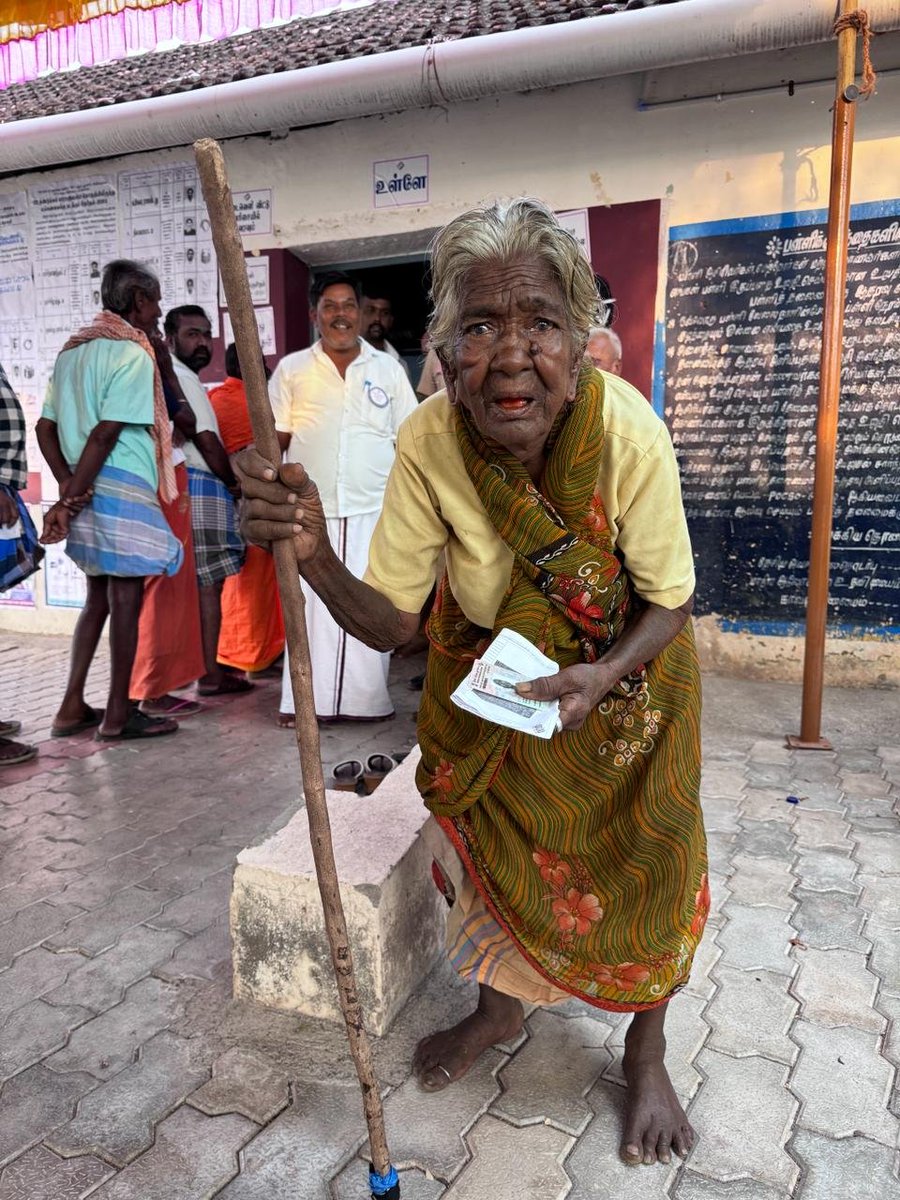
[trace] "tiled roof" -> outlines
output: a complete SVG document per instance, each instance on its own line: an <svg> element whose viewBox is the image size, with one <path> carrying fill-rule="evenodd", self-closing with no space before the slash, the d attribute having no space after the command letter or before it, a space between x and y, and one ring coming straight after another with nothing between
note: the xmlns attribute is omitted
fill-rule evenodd
<svg viewBox="0 0 900 1200"><path fill-rule="evenodd" d="M535 26L554 24L688 0L619 0L615 3L584 0L437 0L379 0L370 6L264 29L210 43L183 46L167 52L149 53L97 66L52 74L26 83L12 85L0 94L0 123L117 104L255 77L423 45L433 41L450 41Z"/></svg>

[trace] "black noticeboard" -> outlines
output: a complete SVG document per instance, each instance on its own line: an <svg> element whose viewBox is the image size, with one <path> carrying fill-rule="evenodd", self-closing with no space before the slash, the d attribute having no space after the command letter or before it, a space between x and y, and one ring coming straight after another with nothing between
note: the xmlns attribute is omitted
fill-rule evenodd
<svg viewBox="0 0 900 1200"><path fill-rule="evenodd" d="M698 614L715 613L750 628L782 630L804 620L808 572L827 217L818 211L673 228L670 234L663 369L656 378L681 468L684 500L696 559ZM900 633L900 201L859 206L852 212L836 474L829 608L831 626Z"/></svg>

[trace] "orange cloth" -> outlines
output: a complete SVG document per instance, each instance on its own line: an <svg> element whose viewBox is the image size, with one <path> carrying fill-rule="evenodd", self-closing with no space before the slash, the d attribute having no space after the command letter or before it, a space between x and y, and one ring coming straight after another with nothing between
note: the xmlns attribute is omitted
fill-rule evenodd
<svg viewBox="0 0 900 1200"><path fill-rule="evenodd" d="M223 384L209 391L209 398L218 422L220 437L227 453L233 454L251 444L254 440L243 381L237 378L227 376Z"/></svg>
<svg viewBox="0 0 900 1200"><path fill-rule="evenodd" d="M282 613L272 556L259 547L248 545L245 563L239 574L226 579L222 593L222 620L217 657L220 663L246 671L260 671L271 665L284 650L285 639ZM229 376L222 385L210 391L209 397L219 425L220 436L227 453L233 454L254 442L243 381Z"/></svg>
<svg viewBox="0 0 900 1200"><path fill-rule="evenodd" d="M179 495L169 503L160 497L160 504L174 536L181 541L184 551L184 561L176 576L147 576L139 624L138 642L129 691L130 698L137 700L155 699L187 685L206 673L203 656L198 589L194 558L187 470L183 463L173 468Z"/></svg>
<svg viewBox="0 0 900 1200"><path fill-rule="evenodd" d="M269 553L257 546L248 545L245 563L239 574L226 578L222 593L222 618L217 657L220 663L245 671L260 671L271 665L284 650L285 640L282 612L275 574L274 560Z"/></svg>

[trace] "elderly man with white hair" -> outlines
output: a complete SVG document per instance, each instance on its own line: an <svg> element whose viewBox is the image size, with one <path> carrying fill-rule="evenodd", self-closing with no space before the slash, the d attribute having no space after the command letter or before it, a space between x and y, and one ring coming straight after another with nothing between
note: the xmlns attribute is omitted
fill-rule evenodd
<svg viewBox="0 0 900 1200"><path fill-rule="evenodd" d="M585 352L586 356L597 369L616 375L622 375L622 343L617 334L607 327L595 326L591 328Z"/></svg>

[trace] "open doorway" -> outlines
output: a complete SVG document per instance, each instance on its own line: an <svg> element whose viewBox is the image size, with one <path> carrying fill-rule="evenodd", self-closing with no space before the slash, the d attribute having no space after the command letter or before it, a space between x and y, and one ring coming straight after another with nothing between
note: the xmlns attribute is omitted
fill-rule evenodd
<svg viewBox="0 0 900 1200"><path fill-rule="evenodd" d="M414 388L420 376L424 357L421 345L429 314L428 285L429 262L424 258L396 263L379 263L371 265L339 264L313 268L316 276L330 270L342 270L359 280L364 295L374 299L387 299L390 303L393 315L393 325L386 338L405 362ZM362 336L366 338L366 329L362 328Z"/></svg>

